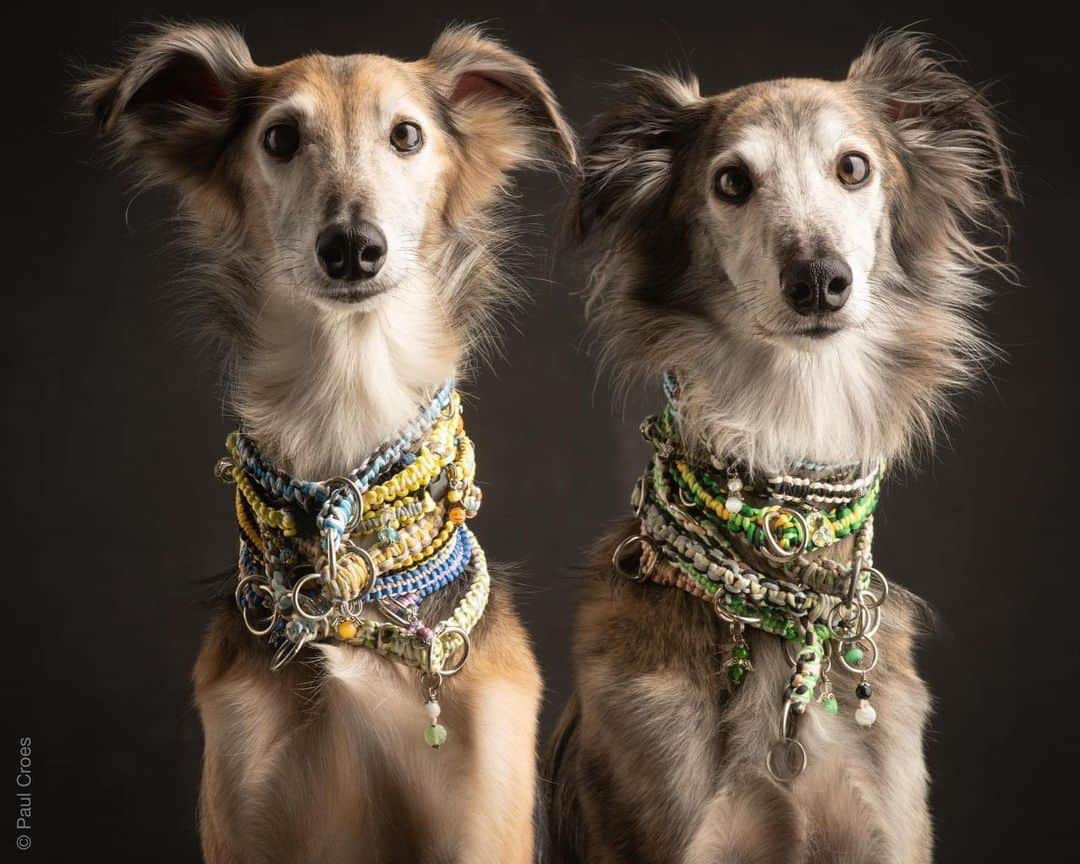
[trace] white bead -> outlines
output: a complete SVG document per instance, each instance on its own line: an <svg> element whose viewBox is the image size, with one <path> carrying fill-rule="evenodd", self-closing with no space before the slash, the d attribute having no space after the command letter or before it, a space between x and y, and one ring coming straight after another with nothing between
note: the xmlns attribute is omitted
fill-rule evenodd
<svg viewBox="0 0 1080 864"><path fill-rule="evenodd" d="M728 511L734 514L738 513L742 508L744 502L736 496L732 495L727 498L724 505Z"/></svg>
<svg viewBox="0 0 1080 864"><path fill-rule="evenodd" d="M743 489L743 482L739 477L735 476L729 478L727 485L730 492L737 493Z"/></svg>
<svg viewBox="0 0 1080 864"><path fill-rule="evenodd" d="M434 723L439 717L441 713L441 707L438 702L433 700L425 702L425 711L428 718Z"/></svg>
<svg viewBox="0 0 1080 864"><path fill-rule="evenodd" d="M872 726L876 720L876 711L870 703L865 700L860 700L860 706L855 712L855 719L857 724L867 728Z"/></svg>

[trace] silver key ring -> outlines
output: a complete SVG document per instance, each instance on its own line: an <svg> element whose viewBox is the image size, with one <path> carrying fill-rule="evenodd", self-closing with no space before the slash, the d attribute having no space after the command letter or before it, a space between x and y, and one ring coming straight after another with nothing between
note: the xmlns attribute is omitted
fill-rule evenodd
<svg viewBox="0 0 1080 864"><path fill-rule="evenodd" d="M722 620L729 623L737 623L752 626L756 626L761 623L762 618L752 616L742 615L730 609L725 605L728 595L722 588L718 588L714 596L713 603L714 610L718 617Z"/></svg>
<svg viewBox="0 0 1080 864"><path fill-rule="evenodd" d="M780 736L770 747L766 756L766 767L771 777L778 782L786 784L792 782L805 771L808 760L805 748L794 736L795 731L791 700L786 700L781 717ZM783 749L787 771L783 773L779 771L774 761L780 747Z"/></svg>
<svg viewBox="0 0 1080 864"><path fill-rule="evenodd" d="M643 582L649 577L655 565L656 557L655 547L651 539L641 534L634 534L626 538L618 544L613 552L611 560L613 570L618 575L635 582ZM627 552L635 543L641 547L641 553L636 571L631 571L625 568L622 562Z"/></svg>
<svg viewBox="0 0 1080 864"><path fill-rule="evenodd" d="M313 637L307 633L294 643L286 639L274 654L270 667L271 671L278 671L296 657L302 649Z"/></svg>
<svg viewBox="0 0 1080 864"><path fill-rule="evenodd" d="M278 615L278 610L274 601L274 596L272 588L262 580L256 577L248 576L241 580L238 584L234 594L238 608L240 609L243 623L246 629L253 635L262 637L269 634L277 623ZM271 601L272 610L265 628L257 628L252 625L248 617L249 608L241 602L241 595L249 584L257 591L264 591Z"/></svg>
<svg viewBox="0 0 1080 864"><path fill-rule="evenodd" d="M351 533L359 525L364 512L363 491L355 480L349 477L341 476L325 482L331 497L335 491L348 489L356 501L348 520L344 527L344 533Z"/></svg>
<svg viewBox="0 0 1080 864"><path fill-rule="evenodd" d="M459 673L464 666L470 654L471 646L469 634L462 628L455 625L446 627L435 635L428 649L428 656L427 665L429 673L436 674L433 668L435 643L449 636L458 635L462 641L462 654L457 663L450 666L443 665L436 673L444 677L451 677ZM443 658L444 662L452 655L448 655Z"/></svg>
<svg viewBox="0 0 1080 864"><path fill-rule="evenodd" d="M301 617L314 622L321 622L326 621L329 617L332 609L328 609L324 612L320 614L311 614L304 609L301 603L302 591L303 586L313 579L322 580L322 574L318 572L312 572L300 578L295 584L291 593L293 605Z"/></svg>

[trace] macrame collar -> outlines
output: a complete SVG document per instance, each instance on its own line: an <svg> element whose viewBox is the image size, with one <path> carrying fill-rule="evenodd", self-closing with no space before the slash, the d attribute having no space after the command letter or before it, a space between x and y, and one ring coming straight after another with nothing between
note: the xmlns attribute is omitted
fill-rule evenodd
<svg viewBox="0 0 1080 864"><path fill-rule="evenodd" d="M833 660L857 677L855 720L867 728L877 719L867 677L878 661L876 637L889 588L884 575L872 565L873 516L886 466L883 461L864 474L857 465L831 466L802 463L772 476L752 476L737 461L713 458L706 466L688 452L679 436L677 388L669 377L665 382L668 404L662 413L643 422L642 432L655 451L647 469L634 488L631 502L641 527L617 546L612 557L613 570L621 577L677 587L711 604L717 615L729 625L731 640L725 666L731 687L739 688L753 669L745 627L761 630L781 639L792 669L780 702L780 736L767 752L767 768L778 781L789 782L805 770L808 755L796 736L798 718L814 700L833 716L840 710L828 676ZM843 562L830 556L846 537L851 550Z"/></svg>
<svg viewBox="0 0 1080 864"><path fill-rule="evenodd" d="M435 748L445 743L447 731L438 721L441 710L437 699L442 680L460 671L469 654L469 636L485 610L491 584L483 551L465 521L477 513L482 495L475 483L475 453L462 422L460 400L452 381L443 385L396 437L376 449L360 466L343 476L322 482L297 479L275 466L241 430L227 438L228 456L218 463L217 476L236 485L236 515L240 536L239 574L234 597L245 627L255 636L267 640L273 650L271 669L281 669L312 642L333 642L367 648L418 670L426 700L426 741ZM421 601L465 576L470 582L449 617L436 623L423 620Z"/></svg>

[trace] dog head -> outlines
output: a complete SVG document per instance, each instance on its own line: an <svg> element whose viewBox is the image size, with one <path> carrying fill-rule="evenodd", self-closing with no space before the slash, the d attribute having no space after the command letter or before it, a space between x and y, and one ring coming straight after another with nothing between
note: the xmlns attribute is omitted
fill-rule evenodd
<svg viewBox="0 0 1080 864"><path fill-rule="evenodd" d="M843 81L783 80L750 85L713 97L701 97L695 80L642 72L626 85L589 146L576 207L581 238L596 242L588 307L611 362L629 378L674 370L681 383L684 432L697 445L776 469L803 457L825 462L895 456L921 435L928 437L950 389L968 380L985 344L969 314L984 296L975 278L981 269L1003 267L980 239L1000 219L995 193L1013 194L1012 174L991 105L915 35L894 33L872 42Z"/></svg>
<svg viewBox="0 0 1080 864"><path fill-rule="evenodd" d="M234 351L236 400L246 423L271 451L289 460L311 437L311 419L341 426L337 450L344 461L362 454L424 392L452 374L469 347L490 334L489 317L508 286L497 265L507 234L494 215L511 170L528 162L576 161L573 137L547 85L528 62L471 27L448 28L421 61L403 62L380 55L327 56L316 53L272 68L255 65L240 34L218 26L165 26L137 42L119 66L95 71L78 89L82 105L143 185L167 184L180 191L186 239L205 264L196 272L209 304L205 323ZM355 402L357 392L371 398L351 413L338 407ZM277 428L281 416L295 415L290 432ZM358 425L371 431L357 438Z"/></svg>

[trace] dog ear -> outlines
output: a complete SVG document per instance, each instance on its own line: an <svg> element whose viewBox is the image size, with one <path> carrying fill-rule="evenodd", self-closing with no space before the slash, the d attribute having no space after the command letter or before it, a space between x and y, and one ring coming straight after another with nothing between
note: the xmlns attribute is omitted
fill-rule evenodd
<svg viewBox="0 0 1080 864"><path fill-rule="evenodd" d="M869 104L881 113L907 151L916 158L905 160L930 172L924 180L937 185L959 202L982 197L995 191L1010 199L1017 197L1016 181L995 110L983 90L970 85L952 71L950 58L935 51L924 34L894 30L873 39L849 69L848 80L863 91Z"/></svg>
<svg viewBox="0 0 1080 864"><path fill-rule="evenodd" d="M135 41L118 67L94 69L74 90L84 114L95 122L99 131L110 141L119 160L132 164L145 182L186 184L209 176L234 132L243 100L254 80L255 67L244 39L233 29L213 25L164 25Z"/></svg>
<svg viewBox="0 0 1080 864"><path fill-rule="evenodd" d="M483 201L500 188L511 170L524 164L538 162L549 165L560 163L577 168L577 153L575 137L548 85L530 63L472 26L453 26L445 30L437 39L423 63L426 67L452 136L459 139L471 195Z"/></svg>
<svg viewBox="0 0 1080 864"><path fill-rule="evenodd" d="M693 76L682 77L642 70L615 88L614 107L597 121L596 129L584 153L582 175L572 215L578 241L583 243L595 229L613 227L628 230L661 207L672 187L674 157L678 150L692 140L692 133L704 118L698 82Z"/></svg>

